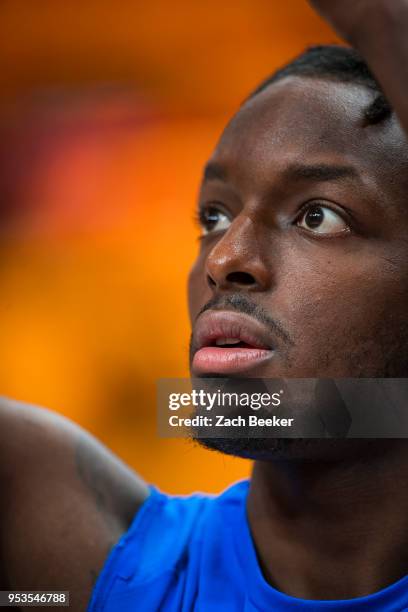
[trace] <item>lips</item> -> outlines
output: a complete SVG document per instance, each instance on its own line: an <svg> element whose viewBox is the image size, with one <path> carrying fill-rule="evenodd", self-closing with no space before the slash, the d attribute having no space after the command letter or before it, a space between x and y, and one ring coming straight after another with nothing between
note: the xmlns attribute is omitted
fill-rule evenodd
<svg viewBox="0 0 408 612"><path fill-rule="evenodd" d="M272 340L268 331L261 323L247 315L238 312L208 310L200 316L195 327L193 337L193 353L192 370L194 375L202 375L215 374L228 375L248 372L271 358L273 354Z"/></svg>

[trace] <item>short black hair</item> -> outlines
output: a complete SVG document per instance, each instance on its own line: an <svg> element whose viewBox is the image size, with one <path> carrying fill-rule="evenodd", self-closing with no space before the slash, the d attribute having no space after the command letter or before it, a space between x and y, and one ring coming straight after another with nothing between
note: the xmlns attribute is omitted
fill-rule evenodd
<svg viewBox="0 0 408 612"><path fill-rule="evenodd" d="M376 95L373 101L366 109L364 115L364 121L367 126L379 123L389 118L392 114L392 108L385 96L378 82L362 56L354 48L338 45L320 45L310 47L293 60L276 71L262 82L249 96L245 101L249 100L274 83L288 76L295 76L321 78L334 81L355 84L364 86L371 90Z"/></svg>

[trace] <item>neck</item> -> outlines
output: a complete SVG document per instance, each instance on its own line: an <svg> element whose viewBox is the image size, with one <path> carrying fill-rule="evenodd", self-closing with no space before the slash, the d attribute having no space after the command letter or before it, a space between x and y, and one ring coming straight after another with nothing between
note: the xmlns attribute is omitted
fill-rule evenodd
<svg viewBox="0 0 408 612"><path fill-rule="evenodd" d="M393 440L390 448L378 455L369 453L370 459L349 461L277 462L258 461L254 466L248 500L248 519L262 569L267 580L279 590L295 597L307 599L350 599L374 593L403 577L408 571L408 443L404 440Z"/></svg>

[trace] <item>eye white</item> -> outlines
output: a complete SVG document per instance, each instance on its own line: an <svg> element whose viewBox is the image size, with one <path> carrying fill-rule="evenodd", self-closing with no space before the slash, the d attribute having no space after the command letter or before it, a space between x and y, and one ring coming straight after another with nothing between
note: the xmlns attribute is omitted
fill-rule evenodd
<svg viewBox="0 0 408 612"><path fill-rule="evenodd" d="M310 232L321 234L335 234L347 231L349 228L346 222L342 218L341 216L329 208L324 206L320 206L316 205L308 209L302 216L298 223L298 226L303 228Z"/></svg>
<svg viewBox="0 0 408 612"><path fill-rule="evenodd" d="M231 221L229 220L228 216L220 211L213 209L207 213L207 217L205 222L203 225L203 231L204 235L214 232L219 231L223 231L227 229L230 225Z"/></svg>

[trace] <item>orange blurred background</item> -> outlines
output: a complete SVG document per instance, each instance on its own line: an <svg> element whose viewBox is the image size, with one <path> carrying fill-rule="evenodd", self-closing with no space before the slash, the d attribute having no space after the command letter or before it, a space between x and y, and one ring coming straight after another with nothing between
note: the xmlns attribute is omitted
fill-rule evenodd
<svg viewBox="0 0 408 612"><path fill-rule="evenodd" d="M201 450L188 441L159 439L156 434L155 380L160 377L187 376L188 323L185 280L197 248L193 214L201 170L229 116L258 82L309 44L336 42L336 37L302 0L273 1L247 0L197 2L152 0L146 3L108 0L43 0L36 2L3 0L0 9L0 173L1 203L0 394L55 409L89 429L144 477L168 492L216 491L249 474L250 463Z"/></svg>

